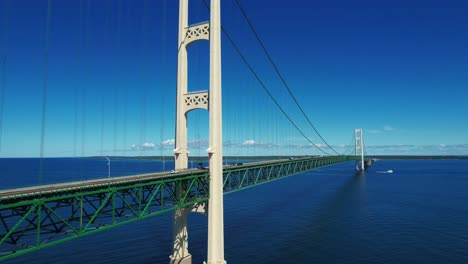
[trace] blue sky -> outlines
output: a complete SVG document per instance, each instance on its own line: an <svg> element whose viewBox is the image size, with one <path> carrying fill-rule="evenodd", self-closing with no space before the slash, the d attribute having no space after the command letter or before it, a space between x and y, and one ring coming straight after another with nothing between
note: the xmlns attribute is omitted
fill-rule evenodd
<svg viewBox="0 0 468 264"><path fill-rule="evenodd" d="M354 128L363 127L368 154L468 154L468 15L468 1L287 1L244 1L242 5L296 97L323 137L339 152L345 151L352 138ZM178 1L114 0L104 1L64 1L52 0L49 45L44 156L145 155L172 155L174 132L178 7ZM0 157L40 156L42 103L46 65L45 60L47 0L0 0L0 83L3 94L3 103ZM321 154L290 125L245 66L227 39L223 36L223 106L225 153L229 155L266 155ZM314 133L285 90L233 0L222 0L222 23L277 100L306 135L321 148L325 144ZM201 42L189 47L189 90L203 90L208 88L208 42ZM207 145L208 113L201 111L189 112L189 140L192 155L205 155ZM207 21L210 15L201 0L190 0L190 22Z"/></svg>

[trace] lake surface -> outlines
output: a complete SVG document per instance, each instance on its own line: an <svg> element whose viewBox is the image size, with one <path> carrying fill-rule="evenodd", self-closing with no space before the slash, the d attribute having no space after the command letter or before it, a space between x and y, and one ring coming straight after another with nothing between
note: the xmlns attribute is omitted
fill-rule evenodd
<svg viewBox="0 0 468 264"><path fill-rule="evenodd" d="M364 175L355 176L353 163L344 163L297 175L225 196L225 254L227 262L240 264L253 263L407 263L468 263L468 160L383 160L375 163ZM171 226L172 212L69 242L7 261L4 263L168 263L171 250ZM41 182L64 181L96 177L108 177L106 160L82 161L75 159L53 159L45 161ZM0 159L1 170L0 189L35 184L38 180L37 159L8 159ZM189 218L189 250L193 256L193 263L202 263L206 258L207 217L193 213ZM161 162L114 160L110 164L116 168L112 175L161 170ZM173 163L165 163L166 169L172 169ZM75 173L69 172L74 165ZM391 169L394 173L385 173Z"/></svg>

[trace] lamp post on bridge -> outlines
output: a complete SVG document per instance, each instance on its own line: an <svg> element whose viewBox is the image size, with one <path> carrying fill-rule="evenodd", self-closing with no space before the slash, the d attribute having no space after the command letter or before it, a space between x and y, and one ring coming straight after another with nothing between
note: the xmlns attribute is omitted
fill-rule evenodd
<svg viewBox="0 0 468 264"><path fill-rule="evenodd" d="M106 155L105 159L107 160L108 172L108 178L110 181L110 177L111 165L111 161Z"/></svg>

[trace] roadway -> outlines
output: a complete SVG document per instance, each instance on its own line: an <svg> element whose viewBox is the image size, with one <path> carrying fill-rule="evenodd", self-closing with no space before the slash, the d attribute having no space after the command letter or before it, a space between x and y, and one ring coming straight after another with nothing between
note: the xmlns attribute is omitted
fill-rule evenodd
<svg viewBox="0 0 468 264"><path fill-rule="evenodd" d="M43 185L17 188L12 189L0 190L0 201L11 200L15 200L33 197L39 197L45 195L55 195L63 193L78 192L86 190L103 188L108 187L113 187L165 179L177 178L192 175L208 173L208 169L201 170L196 168L194 169L190 169L180 170L176 173L166 172L151 173L116 177L95 179ZM255 162L251 162L243 164L225 165L222 170L239 169L256 166L272 164L285 162L291 159L281 159L279 160L274 160ZM303 158L295 158L295 160L302 159L307 159L312 157L307 157Z"/></svg>

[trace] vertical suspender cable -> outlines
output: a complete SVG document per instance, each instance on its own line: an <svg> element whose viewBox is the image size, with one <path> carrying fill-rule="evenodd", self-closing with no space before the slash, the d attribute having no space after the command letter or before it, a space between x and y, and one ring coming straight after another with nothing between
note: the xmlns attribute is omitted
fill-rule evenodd
<svg viewBox="0 0 468 264"><path fill-rule="evenodd" d="M82 166L80 166L81 160L76 158L78 157L77 151L78 147L78 139L79 117L79 104L80 100L79 95L79 91L81 84L82 70L83 36L84 32L83 28L84 20L84 4L83 0L79 0L79 22L78 43L76 64L77 72L76 82L73 87L74 99L73 105L74 109L73 120L73 152L72 156L76 159L73 159L72 165L69 172L71 175L80 176L82 175Z"/></svg>
<svg viewBox="0 0 468 264"><path fill-rule="evenodd" d="M100 151L100 156L104 156L104 125L105 107L105 100L104 91L101 91L101 117L100 136L100 148L99 153Z"/></svg>
<svg viewBox="0 0 468 264"><path fill-rule="evenodd" d="M164 102L165 100L164 95L165 93L163 88L167 83L165 78L166 74L163 74L161 80L162 78L161 92L159 93L161 97L161 101L160 130L160 154L162 162L162 171L165 171L165 159L163 151L164 145L163 146L164 136L164 117L165 119L164 113L165 115L164 106L165 108ZM166 46L167 24L167 0L163 0L163 9L162 7L163 13L162 18L163 22L162 35L162 64L164 68L166 65Z"/></svg>
<svg viewBox="0 0 468 264"><path fill-rule="evenodd" d="M3 130L3 123L4 107L6 84L6 69L7 59L7 55L4 55L4 57L2 61L2 79L1 83L0 100L0 152L2 152Z"/></svg>
<svg viewBox="0 0 468 264"><path fill-rule="evenodd" d="M354 134L353 134L349 142L349 144L344 146L345 147L344 152L340 155L351 155L353 150L354 142Z"/></svg>
<svg viewBox="0 0 468 264"><path fill-rule="evenodd" d="M113 125L113 146L112 151L114 156L116 156L117 150L117 134L118 116L119 106L118 108L119 98L119 89L117 85L115 85L114 92L114 113L113 118L114 116Z"/></svg>
<svg viewBox="0 0 468 264"><path fill-rule="evenodd" d="M141 146L138 143L134 145L134 143L130 146L127 145L128 140L129 122L129 110L132 104L128 102L131 101L129 93L131 93L132 77L128 73L130 72L133 67L131 64L131 56L122 56L122 63L125 68L125 84L123 88L123 101L122 99L123 107L123 141L124 149L133 148L137 152ZM125 19L126 21L124 33L128 37L124 37L123 40L126 40L125 44L127 49L123 48L124 52L130 53L131 48L134 44L133 31L134 28L132 24L132 13L139 8L131 9L133 1L126 1L126 14ZM126 162L127 167L132 165L130 163ZM135 137L131 137L133 142ZM119 35L119 39L123 39L120 37ZM135 155L133 152L131 155ZM123 6L122 11L123 13ZM123 3L120 4L123 5Z"/></svg>
<svg viewBox="0 0 468 264"><path fill-rule="evenodd" d="M100 140L100 156L104 156L104 136L105 116L105 89L101 89L101 113ZM104 29L104 40L107 45L110 41L108 40L110 39L109 35L110 13L110 0L106 0L106 11Z"/></svg>
<svg viewBox="0 0 468 264"><path fill-rule="evenodd" d="M77 83L76 86L74 88L74 115L73 119L74 119L73 138L73 157L77 157L77 152L78 132L78 114L79 94L79 86ZM81 47L80 48L79 47L81 53ZM80 46L81 46L81 42L80 41Z"/></svg>
<svg viewBox="0 0 468 264"><path fill-rule="evenodd" d="M119 104L119 85L114 85L114 110L113 119L114 117L113 124L113 155L116 156L117 154L117 146L118 132L117 134L118 128L118 118L119 110L120 110L118 106ZM120 30L120 25L118 25L118 30ZM120 32L117 33L120 34ZM117 73L116 76L118 76Z"/></svg>
<svg viewBox="0 0 468 264"><path fill-rule="evenodd" d="M243 8L239 0L236 0L237 5L242 13L245 19L255 36L260 45L264 51L269 61L272 65L275 70L275 71L281 80L288 92L291 97L306 119L310 125L316 133L329 148L334 152L339 155L339 153L335 151L333 147L329 145L317 130L301 106L287 84L283 76L280 72L277 66L272 59L270 54L261 40L258 34L246 13Z"/></svg>
<svg viewBox="0 0 468 264"><path fill-rule="evenodd" d="M119 98L119 90L118 85L115 85L114 92L114 113L113 118L114 116L113 125L113 155L115 156L117 152L117 134L118 116L119 106L118 108Z"/></svg>
<svg viewBox="0 0 468 264"><path fill-rule="evenodd" d="M45 135L46 121L47 92L48 84L48 77L49 71L48 73L49 55L49 37L50 33L51 11L51 0L48 0L47 7L46 33L45 42L44 65L44 75L43 86L42 105L41 128L41 132L40 155L40 165L38 179L38 185L42 184L44 160Z"/></svg>
<svg viewBox="0 0 468 264"><path fill-rule="evenodd" d="M197 110L193 112L196 116L196 123L195 121L197 133L195 141L193 141L193 135L192 137L192 141L197 145L195 145L197 149L197 156L200 157L200 130L201 114L201 110ZM200 82L201 72L201 71L200 48L195 51L196 60L197 70L198 71L196 75L197 77L196 90L200 89L201 85L200 86L201 80ZM189 160L192 160L191 164L192 164L191 168L193 168L193 157L189 157ZM197 11L196 21L200 21L200 20L199 16ZM191 145L187 147L191 148ZM190 141L187 143L190 144Z"/></svg>
<svg viewBox="0 0 468 264"><path fill-rule="evenodd" d="M74 88L74 121L73 142L73 157L77 157L77 152L78 132L78 115L79 93L79 89L80 85L76 84ZM79 27L80 25L79 38L78 59L77 67L80 68L82 67L82 53L83 27L83 8L84 10L83 4L83 0L80 0L80 12ZM79 75L80 77L81 75L81 71L80 71Z"/></svg>
<svg viewBox="0 0 468 264"><path fill-rule="evenodd" d="M81 143L81 155L82 159L85 155L86 139L86 122L87 108L86 106L87 102L86 98L87 94L87 87L89 84L89 70L88 66L89 62L89 52L90 32L91 28L90 27L91 21L90 23L91 17L90 19L91 13L91 0L88 0L87 5L86 23L85 34L85 40L84 40L86 56L85 64L86 68L84 72L85 76L84 77L84 84L82 87L82 112Z"/></svg>
<svg viewBox="0 0 468 264"><path fill-rule="evenodd" d="M87 94L87 87L89 84L89 70L88 66L89 62L89 44L90 26L91 0L87 0L86 15L84 32L84 36L83 40L84 50L81 54L82 58L83 56L81 67L82 68L83 80L81 87L81 139L80 170L80 176L85 179L87 176L85 173L85 163L84 156L85 158L86 136L86 122L87 108L86 106L87 102L86 98Z"/></svg>
<svg viewBox="0 0 468 264"><path fill-rule="evenodd" d="M3 10L4 10L3 15L3 41L4 53L2 61L2 75L1 80L0 103L0 152L2 152L3 132L3 124L4 108L6 84L6 76L8 45L9 31L8 33L9 27L8 23L9 21L9 1L5 0Z"/></svg>
<svg viewBox="0 0 468 264"><path fill-rule="evenodd" d="M232 38L227 32L224 27L220 26L222 31L236 51L245 64L263 89L271 99L278 109L287 119L296 130L310 143L316 148L323 153L327 155L331 155L329 153L323 150L318 146L310 140L310 139L297 125L281 106L278 101L269 90L264 82L260 78L256 71L255 71L250 63L249 63L237 44L236 44ZM206 1L207 0L202 0L205 5L208 9L210 8Z"/></svg>
<svg viewBox="0 0 468 264"><path fill-rule="evenodd" d="M115 70L119 73L115 75L121 77L121 81L117 82L123 85L122 94L123 92L122 101L123 105L122 120L122 132L123 130L122 140L121 155L127 156L126 150L128 150L130 146L127 146L127 129L128 95L128 75L123 73L127 73L126 69L128 69L128 63L124 63L124 59L128 56L122 56L123 45L122 36L122 25L124 18L123 12L124 12L123 4L123 0L118 0L117 5L117 33L116 54L117 62L116 64L118 68ZM127 20L129 20L130 12L128 8L126 16ZM127 168L129 164L126 162L125 164Z"/></svg>
<svg viewBox="0 0 468 264"><path fill-rule="evenodd" d="M145 83L143 86L143 90L140 95L140 136L140 144L146 143L146 132L147 126L146 122L147 116L147 87ZM141 24L141 60L145 60L146 54L147 42L147 38L146 34L148 29L148 7L149 3L148 0L144 0L143 7L143 14ZM142 151L151 149L151 145L145 146L143 144L140 152L140 156L143 155ZM140 71L144 74L148 69L144 68ZM142 63L142 67L146 64Z"/></svg>

